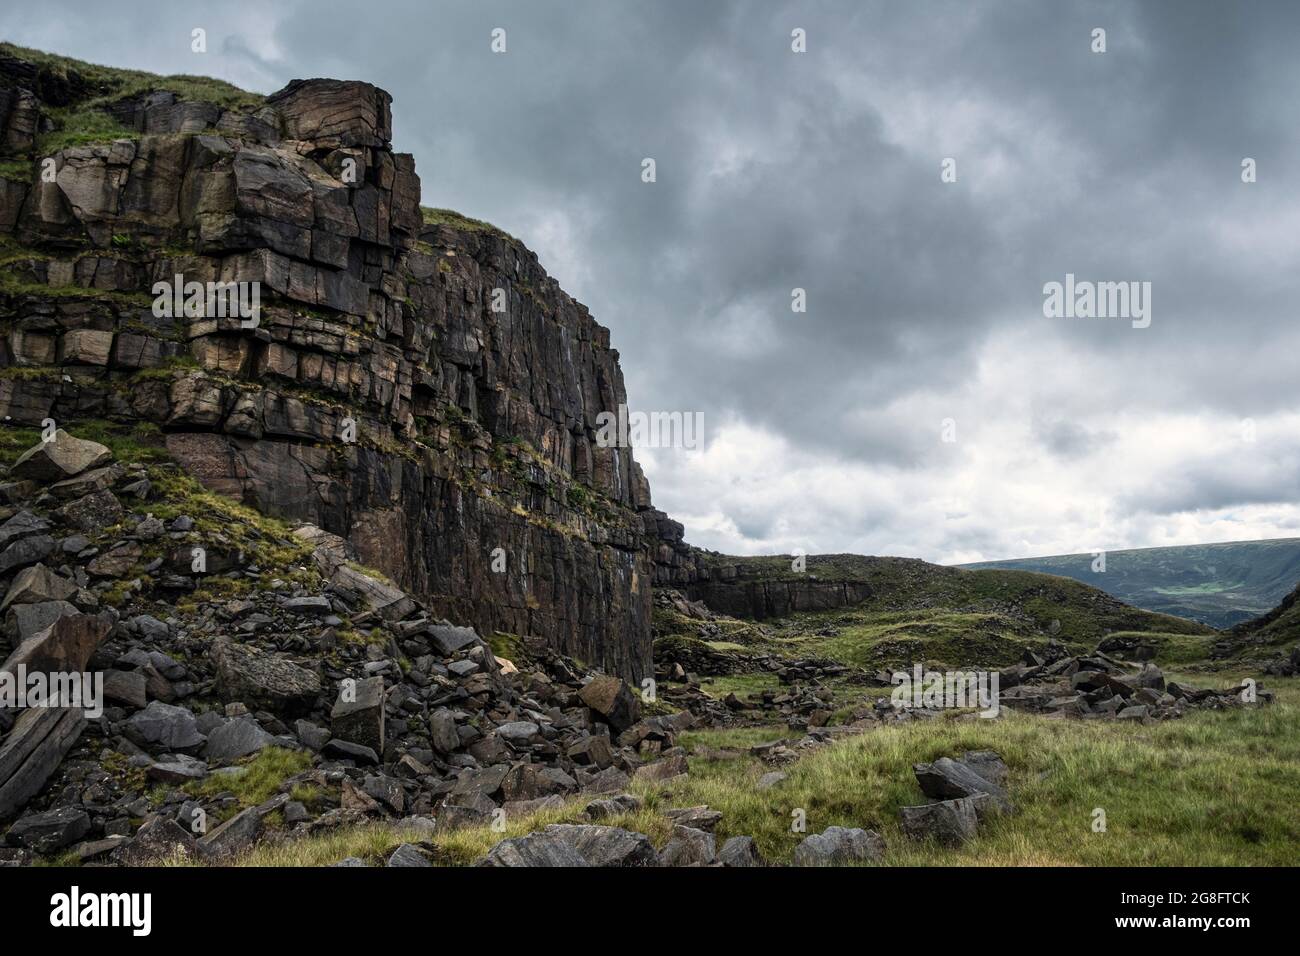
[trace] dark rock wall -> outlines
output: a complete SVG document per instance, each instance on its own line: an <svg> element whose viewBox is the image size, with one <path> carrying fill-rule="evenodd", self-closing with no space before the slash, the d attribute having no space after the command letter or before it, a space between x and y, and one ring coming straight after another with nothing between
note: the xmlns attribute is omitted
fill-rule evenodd
<svg viewBox="0 0 1300 956"><path fill-rule="evenodd" d="M98 418L155 423L173 456L207 485L277 515L308 521L353 540L361 558L457 621L491 632L540 635L557 649L635 680L650 672L650 593L658 547L648 487L630 452L595 445L596 415L627 401L617 355L605 329L551 280L525 246L488 226L451 219L425 224L413 159L390 150L389 95L369 84L326 80L296 81L255 108L229 109L160 92L108 104L108 111L128 130L120 139L58 149L54 182L42 180L40 72L10 57L0 60L0 134L5 162L31 161L29 175L0 175L0 226L6 246L0 286L0 414L19 424ZM242 328L237 318L155 317L152 286L180 274L188 281L259 281L262 307L257 328ZM348 418L356 422L356 442L341 440ZM496 548L505 549L505 572L492 568ZM495 289L503 290L504 311L492 310Z"/></svg>

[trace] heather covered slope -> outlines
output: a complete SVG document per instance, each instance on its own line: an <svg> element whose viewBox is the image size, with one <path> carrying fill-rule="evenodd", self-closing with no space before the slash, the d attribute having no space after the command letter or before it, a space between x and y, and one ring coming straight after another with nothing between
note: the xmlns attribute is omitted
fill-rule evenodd
<svg viewBox="0 0 1300 956"><path fill-rule="evenodd" d="M985 562L964 566L973 569L991 568L1040 572L1073 578L1103 590L1136 607L1195 620L1220 628L1227 628L1264 614L1280 602L1300 582L1300 537L1114 551L1107 552L1105 573L1093 572L1094 554L1080 554Z"/></svg>

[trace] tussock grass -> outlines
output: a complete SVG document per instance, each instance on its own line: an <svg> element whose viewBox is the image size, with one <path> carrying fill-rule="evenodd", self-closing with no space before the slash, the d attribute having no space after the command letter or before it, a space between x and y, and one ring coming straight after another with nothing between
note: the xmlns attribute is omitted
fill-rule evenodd
<svg viewBox="0 0 1300 956"><path fill-rule="evenodd" d="M1294 813L1294 794L1300 785L1300 683L1271 681L1282 688L1282 702L1268 708L1196 713L1182 720L1144 726L1109 722L1051 720L1014 713L996 721L947 719L884 728L838 742L786 768L788 779L770 791L755 791L756 778L769 768L755 760L693 761L691 775L664 795L650 793L654 806L708 804L724 813L718 836L752 835L768 858L786 861L803 835L790 832L791 811L805 809L810 833L834 824L878 829L888 842L887 865L1294 865L1300 862L1300 817ZM1011 769L1010 789L1020 812L985 826L977 839L959 851L909 842L898 827L898 808L925 801L911 771L912 764L979 748L1001 752ZM1092 832L1093 810L1099 807L1106 811L1107 833ZM708 740L707 732L690 740L697 745Z"/></svg>
<svg viewBox="0 0 1300 956"><path fill-rule="evenodd" d="M376 823L362 826L336 829L306 838L264 842L251 851L221 865L267 867L311 867L328 866L348 857L358 857L374 865L382 865L385 851L405 842L418 842L422 836L421 832L402 829L394 825ZM197 866L199 861L182 857L175 857L160 862L165 866Z"/></svg>
<svg viewBox="0 0 1300 956"><path fill-rule="evenodd" d="M264 104L264 97L241 89L227 82L209 77L184 74L164 76L143 71L104 66L20 46L2 41L0 51L35 64L56 76L78 75L89 87L89 92L98 99L127 98L158 90L167 90L186 100L210 102L226 108L255 109Z"/></svg>
<svg viewBox="0 0 1300 956"><path fill-rule="evenodd" d="M51 111L59 127L51 132L42 134L37 138L36 151L37 156L50 156L64 149L79 146L110 142L119 139L138 139L139 133L124 126L103 110L89 106Z"/></svg>
<svg viewBox="0 0 1300 956"><path fill-rule="evenodd" d="M508 233L496 226L485 221L466 216L453 210L420 206L424 225L445 225L460 231L477 232L485 232L508 239L514 239Z"/></svg>
<svg viewBox="0 0 1300 956"><path fill-rule="evenodd" d="M279 747L269 747L237 763L238 769L232 772L216 772L202 780L185 786L185 791L196 798L210 798L229 791L236 798L239 809L259 805L274 796L289 778L311 767L312 756L304 751L294 751Z"/></svg>

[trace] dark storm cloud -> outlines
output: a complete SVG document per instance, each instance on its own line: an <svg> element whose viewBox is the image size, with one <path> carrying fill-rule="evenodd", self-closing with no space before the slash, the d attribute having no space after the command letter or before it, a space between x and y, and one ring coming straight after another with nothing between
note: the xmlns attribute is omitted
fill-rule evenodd
<svg viewBox="0 0 1300 956"><path fill-rule="evenodd" d="M967 435L999 423L972 421L971 400L996 410L1001 396L1049 390L1062 367L1044 360L1035 379L1009 380L981 360L994 337L1028 329L1027 347L1094 362L1103 378L1020 422L1025 460L1044 450L1065 461L1094 454L1112 432L1106 415L1136 407L1153 416L1195 409L1208 415L1261 416L1295 407L1300 388L1289 353L1268 347L1289 331L1300 274L1287 259L1298 224L1293 176L1300 154L1293 114L1300 5L1287 3L1123 2L1081 4L929 2L752 3L729 0L396 3L318 2L232 5L218 16L205 4L169 3L129 21L97 4L50 3L2 13L6 36L89 59L168 72L210 72L270 90L299 75L367 78L393 93L396 147L415 153L426 201L495 222L535 247L550 271L612 329L636 407L704 411L710 422L739 421L784 438L792 462L818 455L923 477L956 467L937 439L939 418L956 415ZM1152 281L1153 325L1142 331L1119 322L1043 318L1041 286L1070 272L1087 279ZM1260 473L1248 489L1208 474L1168 493L1127 503L1161 510L1290 498L1292 474L1281 468ZM776 524L758 506L734 502L731 517L747 538L765 537ZM997 532L967 525L942 531L954 548L991 545ZM188 53L188 25L204 24L219 41L201 62ZM1241 157L1259 161L1259 183L1241 184ZM490 53L489 31L507 29L508 54ZM957 159L958 183L940 183L940 160ZM790 30L807 30L808 53L790 53ZM1108 52L1089 52L1092 28L1107 29ZM642 158L656 159L658 183L640 182ZM792 288L806 289L808 312L791 313Z"/></svg>

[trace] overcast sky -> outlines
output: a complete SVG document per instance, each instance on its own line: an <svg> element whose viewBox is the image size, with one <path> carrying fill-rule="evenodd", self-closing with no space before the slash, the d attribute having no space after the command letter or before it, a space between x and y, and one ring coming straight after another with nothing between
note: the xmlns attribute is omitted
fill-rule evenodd
<svg viewBox="0 0 1300 956"><path fill-rule="evenodd" d="M855 551L951 562L1300 534L1300 129L1295 110L1300 91L1300 4L1288 2L826 2L569 0L222 3L84 3L44 0L0 11L4 39L114 66L214 75L264 93L311 75L369 80L393 93L396 149L414 152L426 202L492 221L525 241L562 285L613 331L634 410L704 412L704 449L642 451L656 504L685 524L690 542L730 553ZM1079 280L1151 282L1150 320L1044 317L1044 283ZM192 28L207 29L208 53L190 52ZM791 311L791 289L806 289L807 312ZM641 182L643 158L656 160L657 182ZM506 30L506 53L491 51L492 29ZM792 52L792 30L806 30L806 53ZM1245 157L1256 161L1257 182L1241 181ZM1105 29L1106 52L1093 52L1093 29ZM944 159L955 159L956 182L941 180Z"/></svg>

